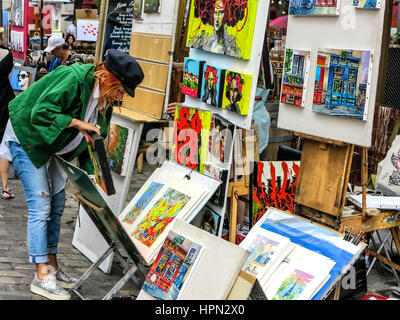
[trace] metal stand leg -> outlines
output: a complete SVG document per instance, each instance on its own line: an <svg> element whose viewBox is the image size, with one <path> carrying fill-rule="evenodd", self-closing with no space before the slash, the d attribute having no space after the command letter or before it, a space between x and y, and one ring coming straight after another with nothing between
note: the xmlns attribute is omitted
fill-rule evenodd
<svg viewBox="0 0 400 320"><path fill-rule="evenodd" d="M384 239L385 240L381 241L381 245L380 246L376 252L379 254L381 250L382 250L385 245L386 242L390 235L390 233L388 233ZM377 259L375 256L369 267L366 274L367 274L368 277L368 275L372 269Z"/></svg>
<svg viewBox="0 0 400 320"><path fill-rule="evenodd" d="M137 268L138 267L134 266L132 268L127 271L127 272L107 294L106 294L102 300L111 300L111 299L126 283L133 275L137 270Z"/></svg>
<svg viewBox="0 0 400 320"><path fill-rule="evenodd" d="M130 267L127 262L121 254L117 248L115 251L115 255L119 261L122 265L124 269L123 271L125 275L129 270L130 272ZM142 284L133 274L131 278L134 283L138 289L140 289ZM139 271L138 268L137 271Z"/></svg>
<svg viewBox="0 0 400 320"><path fill-rule="evenodd" d="M397 283L400 283L399 280L399 278L396 270L392 267L389 269L391 269L393 274L395 278ZM383 249L385 252L386 257L391 261L392 261L390 257L389 253L386 247L387 246L383 246ZM377 230L377 235L379 240L382 241L381 237L378 231ZM388 235L392 234L389 231Z"/></svg>

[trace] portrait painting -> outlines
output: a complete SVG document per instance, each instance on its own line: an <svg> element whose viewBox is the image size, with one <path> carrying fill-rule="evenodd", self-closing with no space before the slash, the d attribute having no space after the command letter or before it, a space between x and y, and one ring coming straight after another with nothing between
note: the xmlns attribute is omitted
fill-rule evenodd
<svg viewBox="0 0 400 320"><path fill-rule="evenodd" d="M201 101L217 108L222 108L222 95L224 83L225 75L225 70L211 65L205 65L203 69L204 69L202 77L202 82Z"/></svg>
<svg viewBox="0 0 400 320"><path fill-rule="evenodd" d="M222 108L232 112L243 116L248 114L249 111L250 95L252 83L252 76L232 71L226 71L225 80L224 91L222 103Z"/></svg>

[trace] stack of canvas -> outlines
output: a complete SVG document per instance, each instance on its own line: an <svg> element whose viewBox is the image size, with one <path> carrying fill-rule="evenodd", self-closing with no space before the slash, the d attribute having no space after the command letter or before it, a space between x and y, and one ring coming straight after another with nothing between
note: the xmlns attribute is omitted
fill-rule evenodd
<svg viewBox="0 0 400 320"><path fill-rule="evenodd" d="M175 299L190 300L221 300L226 299L233 286L248 255L246 250L187 223L177 220L165 241L147 277L137 298L139 300L146 299L177 300Z"/></svg>
<svg viewBox="0 0 400 320"><path fill-rule="evenodd" d="M311 299L330 277L329 272L334 267L335 262L319 254L292 243L290 239L256 226L255 225L240 246L250 251L250 255L243 268L244 271L257 278L268 300L307 300Z"/></svg>

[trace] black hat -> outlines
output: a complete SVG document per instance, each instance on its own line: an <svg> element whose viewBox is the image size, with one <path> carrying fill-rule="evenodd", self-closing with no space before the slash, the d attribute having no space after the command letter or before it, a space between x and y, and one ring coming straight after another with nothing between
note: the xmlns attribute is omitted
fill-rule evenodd
<svg viewBox="0 0 400 320"><path fill-rule="evenodd" d="M144 77L143 71L138 63L134 58L127 54L116 49L108 49L104 57L104 64L109 71L120 81L123 87L128 94L133 97L135 96L135 90L138 85L143 81Z"/></svg>

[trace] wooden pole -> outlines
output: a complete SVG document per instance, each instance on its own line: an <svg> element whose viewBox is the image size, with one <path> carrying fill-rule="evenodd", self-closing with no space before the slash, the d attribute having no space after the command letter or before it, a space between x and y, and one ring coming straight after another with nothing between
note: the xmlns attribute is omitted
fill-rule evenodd
<svg viewBox="0 0 400 320"><path fill-rule="evenodd" d="M232 191L230 206L230 215L229 236L229 241L232 243L236 244L236 236L237 216L238 197L238 193L235 187L234 188L233 186Z"/></svg>
<svg viewBox="0 0 400 320"><path fill-rule="evenodd" d="M368 181L368 149L364 146L362 149L362 159L361 170L362 190L362 222L365 222L367 218L366 207L366 192Z"/></svg>

